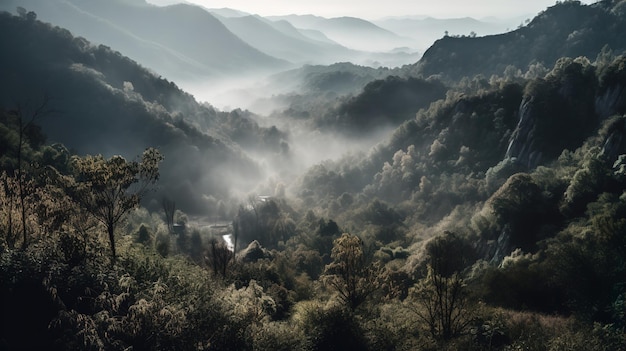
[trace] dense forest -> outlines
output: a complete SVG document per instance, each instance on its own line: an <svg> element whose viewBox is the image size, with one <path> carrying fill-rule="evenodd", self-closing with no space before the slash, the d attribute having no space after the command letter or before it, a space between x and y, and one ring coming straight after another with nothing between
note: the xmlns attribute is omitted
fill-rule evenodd
<svg viewBox="0 0 626 351"><path fill-rule="evenodd" d="M491 37L443 37L416 63L396 68L369 68L347 63L304 67L271 76L268 86L283 86L267 103L276 107L266 117L243 109L220 111L111 48L72 35L69 31L37 20L37 13L19 7L16 14L0 13L0 44L8 55L0 55L0 239L0 350L595 350L623 350L626 343L626 36L626 1L606 0L588 6L576 1L558 2L515 31ZM316 150L335 145L354 146L348 153L303 161Z"/></svg>

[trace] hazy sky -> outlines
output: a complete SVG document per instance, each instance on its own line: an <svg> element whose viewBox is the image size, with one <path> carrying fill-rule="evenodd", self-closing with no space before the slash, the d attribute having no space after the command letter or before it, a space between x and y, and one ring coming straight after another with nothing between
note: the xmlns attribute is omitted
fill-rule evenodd
<svg viewBox="0 0 626 351"><path fill-rule="evenodd" d="M443 18L471 16L477 18L492 16L504 18L530 14L534 15L550 6L555 4L556 0L305 0L268 0L264 1L254 0L186 0L189 2L196 3L209 8L221 8L226 7L264 16L292 14L314 14L326 17L351 16L369 19L378 19L386 16L427 15ZM173 0L147 0L154 3L169 2ZM582 2L588 4L596 1L588 0Z"/></svg>

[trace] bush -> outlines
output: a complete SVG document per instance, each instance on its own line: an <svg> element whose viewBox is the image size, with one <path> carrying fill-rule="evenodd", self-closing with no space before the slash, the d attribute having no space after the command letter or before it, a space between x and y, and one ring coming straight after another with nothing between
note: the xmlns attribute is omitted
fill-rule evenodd
<svg viewBox="0 0 626 351"><path fill-rule="evenodd" d="M324 306L318 302L303 302L296 305L296 311L293 318L297 323L298 328L304 331L306 336L307 349L312 350L323 350L327 351L338 350L367 350L367 345L363 330L355 318L355 316L348 308L338 305L332 305Z"/></svg>

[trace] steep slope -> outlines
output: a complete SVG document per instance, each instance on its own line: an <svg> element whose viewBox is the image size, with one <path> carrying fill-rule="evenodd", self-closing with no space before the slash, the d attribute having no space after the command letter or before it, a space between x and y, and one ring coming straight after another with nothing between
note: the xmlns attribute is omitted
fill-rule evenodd
<svg viewBox="0 0 626 351"><path fill-rule="evenodd" d="M374 52L381 51L388 51L398 47L410 46L414 43L410 39L401 37L394 33L362 19L351 17L326 18L309 15L291 15L287 16L271 16L267 19L274 20L287 20L297 28L321 31L330 39L352 49Z"/></svg>
<svg viewBox="0 0 626 351"><path fill-rule="evenodd" d="M427 107L433 102L445 98L447 88L438 81L429 81L413 78L404 79L396 76L390 76L382 80L376 80L367 84L359 94L349 99L340 106L332 117L331 127L350 133L361 133L391 126L396 127L408 119L412 119L419 110Z"/></svg>
<svg viewBox="0 0 626 351"><path fill-rule="evenodd" d="M327 64L350 59L349 58L358 54L341 46L314 40L304 36L286 22L276 24L257 16L244 16L242 17L222 17L218 18L230 31L254 47L275 57L281 58L299 64Z"/></svg>
<svg viewBox="0 0 626 351"><path fill-rule="evenodd" d="M13 12L18 5L37 13L40 19L68 29L76 35L84 36L89 40L116 48L126 55L145 64L171 79L187 78L198 74L216 76L275 69L286 66L285 62L269 56L253 48L229 31L211 14L199 7L185 4L180 4L163 7L149 5L144 1L116 0L104 2L99 1L59 0L46 1L40 0L7 0L0 5L0 9ZM152 50L143 50L147 46Z"/></svg>
<svg viewBox="0 0 626 351"><path fill-rule="evenodd" d="M416 71L425 76L440 74L447 79L458 80L464 76L471 77L478 74L488 77L494 74L502 75L508 65L526 72L531 63L539 63L550 68L558 58L565 56L572 57L585 56L593 60L605 45L617 52L626 49L626 37L620 34L626 32L626 17L624 13L616 10L619 1L605 0L592 5L583 5L575 1L562 2L551 7L537 16L526 26L508 33L475 38L447 36L437 41L424 54L421 60L415 65Z"/></svg>
<svg viewBox="0 0 626 351"><path fill-rule="evenodd" d="M372 22L383 28L403 36L413 39L418 46L417 47L420 51L424 51L434 43L438 39L442 38L446 32L452 35L461 34L470 36L472 32L482 36L505 32L507 26L496 22L483 21L468 17L462 18L451 18L441 19L429 17L423 18L407 18L393 17Z"/></svg>
<svg viewBox="0 0 626 351"><path fill-rule="evenodd" d="M275 74L269 77L271 89L278 92L289 93L314 93L318 94L322 93L351 94L356 94L368 83L374 80L384 78L394 72L393 70L382 68L377 69L369 67L361 66L346 62L323 66L325 65L306 65L300 68L286 71Z"/></svg>
<svg viewBox="0 0 626 351"><path fill-rule="evenodd" d="M56 112L38 121L51 142L60 142L80 154L103 154L107 156L119 154L132 158L148 146L159 148L165 156L160 184L162 192L172 194L180 208L192 213L206 210L209 199L228 197L232 191L245 191L262 175L259 167L244 154L231 138L256 150L263 150L270 140L280 141L281 133L274 128L266 133L242 113L221 113L209 107L199 105L190 95L183 92L174 84L156 76L122 55L104 46L94 47L82 38L75 38L66 30L36 21L5 14L0 14L0 41L3 52L13 53L0 57L0 105L10 110L18 104L25 109L31 109L45 96L49 96L48 108Z"/></svg>
<svg viewBox="0 0 626 351"><path fill-rule="evenodd" d="M326 20L326 18L320 16L310 15L301 15L291 14L293 15L275 16L268 16L267 19L274 21L282 20L286 20L297 28L310 28L315 27L317 23Z"/></svg>
<svg viewBox="0 0 626 351"><path fill-rule="evenodd" d="M252 14L234 9L228 8L207 8L207 12L208 11L213 14L224 17L242 17L249 16Z"/></svg>
<svg viewBox="0 0 626 351"><path fill-rule="evenodd" d="M607 116L620 116L626 114L626 82L625 55L594 65L583 59L563 59L544 77L517 83L505 83L488 90L468 95L449 92L445 100L437 101L397 128L389 139L375 147L366 157L356 158L348 157L337 163L311 169L303 178L302 195L310 202L335 200L345 192L355 196L360 194L397 204L404 201L427 202L423 207L406 209L419 221L435 224L457 206L472 201L484 201L512 175L519 172L533 172L539 164L548 167L558 161L567 165L571 158L582 158L578 151L591 137L593 143L602 146L600 160L610 167L622 167L625 140L623 122L613 123L602 132L602 125L613 120ZM564 188L560 188L559 195L563 196ZM601 139L593 139L599 132Z"/></svg>

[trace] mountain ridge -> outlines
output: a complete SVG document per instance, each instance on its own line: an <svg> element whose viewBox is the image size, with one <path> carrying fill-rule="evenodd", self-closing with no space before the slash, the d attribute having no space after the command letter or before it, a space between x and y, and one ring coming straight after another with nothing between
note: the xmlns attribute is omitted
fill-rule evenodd
<svg viewBox="0 0 626 351"><path fill-rule="evenodd" d="M95 1L58 0L43 1L8 0L0 4L0 9L12 12L19 5L37 13L41 20L48 20L92 41L120 49L133 58L141 62L150 64L150 68L171 79L190 79L194 76L221 77L239 73L267 70L273 71L282 67L289 67L287 62L270 56L255 49L227 30L222 23L209 13L194 5L180 4L162 7L148 4L144 1L132 2L125 0L118 0L101 4ZM100 26L99 30L89 30L94 22L94 17L106 23L110 23L132 34L110 37L106 26ZM132 37L138 37L147 42L157 44L151 55L136 49L137 40ZM159 54L172 58L172 62L160 60ZM188 62L196 62L195 66L188 70ZM187 58L180 60L168 52ZM75 8L72 12L62 11L68 8ZM181 36L189 40L180 40Z"/></svg>
<svg viewBox="0 0 626 351"><path fill-rule="evenodd" d="M434 43L414 66L415 71L425 76L442 74L446 79L459 80L464 76L471 77L480 74L486 77L493 75L503 75L507 65L525 72L531 64L540 64L546 67L552 66L558 58L565 56L573 57L585 56L593 60L605 45L614 50L619 51L626 49L626 39L617 33L626 32L626 17L614 11L613 7L619 5L617 1L606 0L590 5L583 5L578 2L562 2L548 8L539 14L525 26L511 32L481 37L457 36L445 36Z"/></svg>
<svg viewBox="0 0 626 351"><path fill-rule="evenodd" d="M104 45L94 46L83 38L72 36L69 31L49 24L0 12L0 42L5 49L11 48L13 54L0 57L0 75L4 78L0 88L0 106L9 109L16 103L24 104L49 96L49 108L60 113L38 122L51 142L62 143L80 155L91 154L134 156L147 147L157 147L167 159L163 162L162 183L164 190L181 193L180 206L191 213L200 212L210 199L207 194L224 198L253 185L249 182L263 175L261 167L246 154L245 150L267 150L269 154L280 152L281 145L286 145L284 134L275 128L264 128L252 121L251 114L242 111L220 112L208 105L201 105L189 94L182 91L176 85L145 69L137 63ZM238 184L239 189L224 184Z"/></svg>

